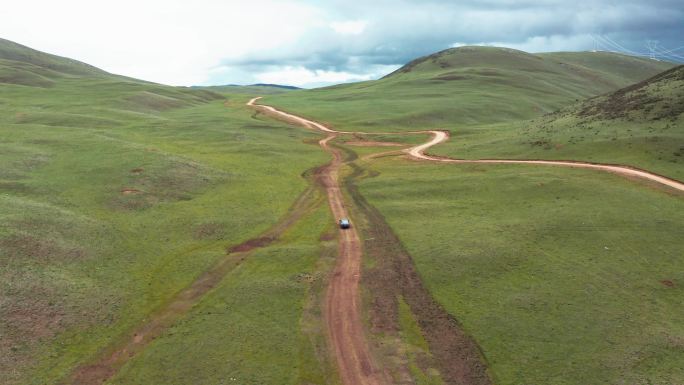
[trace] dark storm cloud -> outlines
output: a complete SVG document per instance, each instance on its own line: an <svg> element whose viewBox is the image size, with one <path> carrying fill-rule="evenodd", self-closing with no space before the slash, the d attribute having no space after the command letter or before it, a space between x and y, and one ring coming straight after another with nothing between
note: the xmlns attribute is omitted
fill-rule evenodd
<svg viewBox="0 0 684 385"><path fill-rule="evenodd" d="M675 48L684 45L684 0L629 1L600 0L596 1L525 1L503 0L468 1L396 1L381 0L372 2L328 1L324 8L331 20L348 21L362 21L367 23L363 32L357 35L339 33L325 23L293 44L266 52L255 53L223 64L230 66L239 66L253 70L278 65L300 66L313 70L328 70L361 73L366 66L402 64L415 58L458 44L498 44L533 51L560 50L581 50L594 48L591 35L606 36L599 48L617 50L616 44L632 52L647 53L646 40L659 40L660 47ZM321 2L310 1L311 5L321 7ZM684 50L672 54L684 56Z"/></svg>

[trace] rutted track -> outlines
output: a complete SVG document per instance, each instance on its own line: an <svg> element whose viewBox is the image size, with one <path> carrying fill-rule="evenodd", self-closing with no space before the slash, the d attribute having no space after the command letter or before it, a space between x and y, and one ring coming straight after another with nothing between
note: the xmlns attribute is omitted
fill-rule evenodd
<svg viewBox="0 0 684 385"><path fill-rule="evenodd" d="M326 305L326 321L332 348L335 353L343 383L349 385L379 384L386 383L386 379L373 362L365 336L358 303L361 259L361 245L358 235L354 229L340 232L340 253L337 267L329 284ZM432 138L428 142L403 150L411 157L418 160L449 163L520 164L557 166L590 169L610 172L623 176L640 178L679 190L684 192L684 183L646 171L625 166L574 161L495 159L482 159L474 160L456 159L426 155L425 150L449 139L447 131L427 130L393 134L431 134ZM337 131L324 125L277 109L271 106L256 104L258 97L251 100L246 104L283 120L326 133L329 135L319 142L324 149L332 154L334 158L323 173L324 181L331 209L336 218L347 217L339 187L338 170L342 163L342 153L327 144L341 134L364 134L371 135L380 133Z"/></svg>
<svg viewBox="0 0 684 385"><path fill-rule="evenodd" d="M359 287L362 253L361 241L355 228L340 232L338 261L327 289L325 311L325 317L329 337L342 382L347 385L379 385L387 383L383 373L379 371L373 359L365 336L359 303L360 298ZM338 172L343 162L343 156L340 150L328 145L330 141L337 137L338 133L318 123L279 111L271 107L254 104L259 97L248 101L248 105L265 111L269 114L306 127L329 133L319 143L322 148L333 155L333 160L319 172L319 178L326 191L331 210L335 218L348 217L338 179Z"/></svg>

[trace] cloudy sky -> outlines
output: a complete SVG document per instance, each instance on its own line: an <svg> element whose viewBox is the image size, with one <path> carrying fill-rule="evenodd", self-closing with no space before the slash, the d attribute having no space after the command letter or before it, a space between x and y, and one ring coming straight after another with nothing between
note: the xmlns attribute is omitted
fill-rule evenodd
<svg viewBox="0 0 684 385"><path fill-rule="evenodd" d="M684 1L680 0L479 0L360 0L128 0L106 1L80 0L4 0L0 10L0 37L44 51L77 59L115 73L172 85L198 85L275 83L309 87L376 78L417 57L454 46L473 44L499 45L534 52L566 50L610 49L643 54L649 54L648 40L658 55L684 61Z"/></svg>

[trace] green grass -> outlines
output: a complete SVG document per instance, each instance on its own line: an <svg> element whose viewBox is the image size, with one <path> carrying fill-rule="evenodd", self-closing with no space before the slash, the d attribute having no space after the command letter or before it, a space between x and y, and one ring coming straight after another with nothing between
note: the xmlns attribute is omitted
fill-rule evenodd
<svg viewBox="0 0 684 385"><path fill-rule="evenodd" d="M188 315L151 344L143 353L132 360L108 383L115 384L234 384L274 385L312 383L333 383L335 374L325 371L325 354L317 357L312 340L318 336L305 334L301 329L302 317L308 292L327 276L316 268L320 255L324 253L319 239L322 231L330 230L333 222L324 200L319 198L319 208L284 235L281 241L274 245L257 251L228 275L222 283L199 303ZM325 245L334 252L335 246L333 242Z"/></svg>
<svg viewBox="0 0 684 385"><path fill-rule="evenodd" d="M399 298L398 303L399 303L398 310L399 325L401 330L400 334L402 339L406 345L406 354L409 361L407 365L411 374L418 385L440 385L444 384L438 372L431 372L430 369L424 371L419 362L419 357L429 354L429 347L422 334L420 327L406 302L403 298Z"/></svg>
<svg viewBox="0 0 684 385"><path fill-rule="evenodd" d="M557 109L577 100L615 90L654 75L673 66L672 64L608 53L575 53L534 55L508 49L488 47L462 47L441 52L409 64L395 73L380 80L328 87L319 89L298 91L264 97L264 102L329 124L341 130L383 132L430 129L436 128L453 129L478 124L487 124L532 118Z"/></svg>
<svg viewBox="0 0 684 385"><path fill-rule="evenodd" d="M360 181L358 187L371 204L377 206L412 256L420 274L433 296L458 319L481 346L498 384L668 384L684 382L684 318L682 314L684 282L681 260L684 201L681 196L649 185L605 173L547 167L459 165L435 165L386 159L365 165L380 176Z"/></svg>
<svg viewBox="0 0 684 385"><path fill-rule="evenodd" d="M301 174L329 159L315 144L316 135L257 115L245 106L246 96L231 96L228 102L218 94L202 90L168 87L106 75L55 74L38 60L38 65L29 63L49 75L50 87L20 85L9 81L0 85L0 310L3 315L0 320L0 382L4 384L55 384L78 364L88 360L167 301L225 253L226 248L253 237L275 224L309 183Z"/></svg>

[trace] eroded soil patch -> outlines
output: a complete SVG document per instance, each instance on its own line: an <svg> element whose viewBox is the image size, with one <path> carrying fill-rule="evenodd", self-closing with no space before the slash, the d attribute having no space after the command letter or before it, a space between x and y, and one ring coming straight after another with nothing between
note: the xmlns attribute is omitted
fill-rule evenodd
<svg viewBox="0 0 684 385"><path fill-rule="evenodd" d="M124 195L130 195L141 194L142 192L142 191L137 189L131 188L125 188L121 190L121 194Z"/></svg>
<svg viewBox="0 0 684 385"><path fill-rule="evenodd" d="M403 296L415 317L428 344L433 357L421 357L422 361L434 360L434 363L422 362L420 366L429 367L433 364L438 368L445 383L450 384L488 385L492 383L485 358L473 338L463 331L458 321L436 302L422 282L416 270L412 259L377 209L370 205L360 193L354 182L364 173L358 166L352 165L356 170L346 181L346 186L352 197L358 213L362 215L367 223L363 228L365 251L376 264L365 272L363 282L371 296L370 320L372 329L377 333L397 333L399 329L397 297Z"/></svg>

